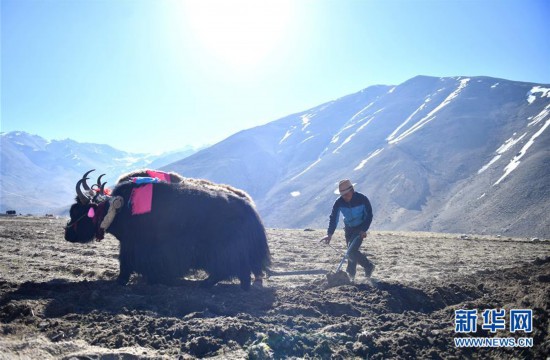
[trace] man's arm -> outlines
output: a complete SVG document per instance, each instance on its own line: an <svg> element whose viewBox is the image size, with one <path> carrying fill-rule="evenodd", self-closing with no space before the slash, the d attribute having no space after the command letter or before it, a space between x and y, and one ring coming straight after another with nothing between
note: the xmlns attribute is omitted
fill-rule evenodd
<svg viewBox="0 0 550 360"><path fill-rule="evenodd" d="M338 224L339 218L339 212L340 210L338 204L338 200L334 203L329 219L329 225L327 231L327 235L320 240L323 241L327 244L329 244Z"/></svg>
<svg viewBox="0 0 550 360"><path fill-rule="evenodd" d="M361 225L362 230L366 233L370 227L371 223L373 219L373 213L371 204L368 198L364 195L363 194L362 199L365 209L365 219Z"/></svg>
<svg viewBox="0 0 550 360"><path fill-rule="evenodd" d="M338 200L334 203L329 219L329 225L327 231L327 235L333 236L331 235L334 234L339 221L339 213L340 211L339 202Z"/></svg>

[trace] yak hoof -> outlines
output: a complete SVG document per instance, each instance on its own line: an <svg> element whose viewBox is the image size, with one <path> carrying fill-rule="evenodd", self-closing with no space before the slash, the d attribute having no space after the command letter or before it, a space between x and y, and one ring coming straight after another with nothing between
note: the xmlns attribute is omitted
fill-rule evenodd
<svg viewBox="0 0 550 360"><path fill-rule="evenodd" d="M249 275L248 277L244 278L240 278L240 286L243 290L247 291L250 289L251 285L251 280Z"/></svg>
<svg viewBox="0 0 550 360"><path fill-rule="evenodd" d="M128 283L129 279L129 276L127 276L119 275L116 281L117 283L118 284L124 286Z"/></svg>

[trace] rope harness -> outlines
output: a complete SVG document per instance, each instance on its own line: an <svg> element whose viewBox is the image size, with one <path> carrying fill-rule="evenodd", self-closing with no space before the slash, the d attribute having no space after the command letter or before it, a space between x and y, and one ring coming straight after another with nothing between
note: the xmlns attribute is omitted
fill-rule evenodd
<svg viewBox="0 0 550 360"><path fill-rule="evenodd" d="M65 229L68 229L72 227L75 232L77 229L77 223L85 217L87 216L87 212L77 219L73 221L68 223L65 227Z"/></svg>
<svg viewBox="0 0 550 360"><path fill-rule="evenodd" d="M95 236L98 241L103 240L106 231L113 221L118 211L124 205L124 199L120 196L110 197L109 195L104 202L96 205L95 210L93 207L89 209L95 211L91 212L89 211L73 221L68 223L65 227L65 229L72 228L76 232L80 221L86 217L90 217L95 227L96 227ZM109 208L105 212L105 207Z"/></svg>
<svg viewBox="0 0 550 360"><path fill-rule="evenodd" d="M102 220L98 229L96 233L96 237L99 240L103 239L105 232L111 224L115 217L118 211L124 204L124 200L121 196L109 197L109 206L108 210L106 214Z"/></svg>

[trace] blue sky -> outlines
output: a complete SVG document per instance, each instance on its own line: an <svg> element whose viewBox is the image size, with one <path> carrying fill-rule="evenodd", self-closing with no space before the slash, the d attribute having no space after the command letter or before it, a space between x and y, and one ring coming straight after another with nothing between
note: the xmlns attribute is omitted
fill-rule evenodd
<svg viewBox="0 0 550 360"><path fill-rule="evenodd" d="M228 1L124 0L1 0L1 131L23 130L50 139L70 138L82 142L106 143L120 149L135 152L156 152L215 143L238 131L269 122L377 84L397 85L417 75L446 76L490 76L526 82L550 84L550 0L447 1L425 0L378 1L328 0L275 1L241 0Z"/></svg>

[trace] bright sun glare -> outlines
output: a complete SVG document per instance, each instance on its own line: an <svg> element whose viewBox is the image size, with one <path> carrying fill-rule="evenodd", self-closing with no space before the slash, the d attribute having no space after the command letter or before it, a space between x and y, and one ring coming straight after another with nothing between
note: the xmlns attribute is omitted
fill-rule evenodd
<svg viewBox="0 0 550 360"><path fill-rule="evenodd" d="M206 0L196 1L184 1L182 9L186 23L194 38L208 51L214 56L234 67L243 68L258 65L273 52L276 51L284 38L292 12L292 0L263 1L259 0L234 0L228 1Z"/></svg>

